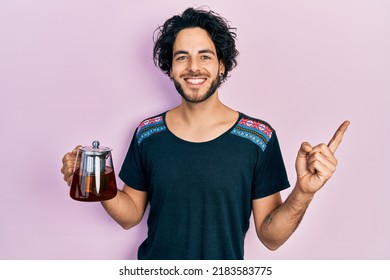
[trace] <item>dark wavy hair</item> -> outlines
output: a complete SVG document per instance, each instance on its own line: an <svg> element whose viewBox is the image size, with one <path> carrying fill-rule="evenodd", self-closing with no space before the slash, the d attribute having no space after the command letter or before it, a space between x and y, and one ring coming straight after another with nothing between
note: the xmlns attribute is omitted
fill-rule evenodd
<svg viewBox="0 0 390 280"><path fill-rule="evenodd" d="M225 67L225 71L220 79L221 84L227 79L229 73L237 64L237 57L239 52L236 48L235 43L236 33L234 32L236 29L229 26L227 20L211 10L188 8L180 15L176 15L169 19L161 26L156 29L154 35L158 32L156 39L154 41L153 57L155 65L162 70L164 74L170 76L170 71L172 66L173 52L173 47L177 34L182 30L188 28L199 27L207 31L211 38L215 46L217 54L217 58L222 61Z"/></svg>

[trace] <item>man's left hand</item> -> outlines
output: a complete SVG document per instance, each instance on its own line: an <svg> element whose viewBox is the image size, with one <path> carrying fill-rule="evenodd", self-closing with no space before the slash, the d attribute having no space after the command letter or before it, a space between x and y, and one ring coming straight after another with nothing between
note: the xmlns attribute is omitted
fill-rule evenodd
<svg viewBox="0 0 390 280"><path fill-rule="evenodd" d="M313 147L307 142L302 143L296 160L297 182L302 192L310 194L313 194L319 190L331 177L336 170L337 160L334 155L338 147L342 140L344 134L350 123L349 121L345 121L337 130L328 144L320 144Z"/></svg>

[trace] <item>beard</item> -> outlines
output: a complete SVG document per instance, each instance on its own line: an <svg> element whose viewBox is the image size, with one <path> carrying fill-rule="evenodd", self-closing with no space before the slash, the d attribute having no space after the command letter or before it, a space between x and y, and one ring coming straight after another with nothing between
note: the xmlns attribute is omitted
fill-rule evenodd
<svg viewBox="0 0 390 280"><path fill-rule="evenodd" d="M206 100L212 96L216 91L222 82L218 76L213 80L212 80L211 84L206 93L202 95L198 95L200 89L193 90L197 93L193 96L186 94L183 88L179 82L174 78L172 78L176 89L180 95L181 95L184 100L190 103L200 103ZM193 75L194 78L197 75Z"/></svg>

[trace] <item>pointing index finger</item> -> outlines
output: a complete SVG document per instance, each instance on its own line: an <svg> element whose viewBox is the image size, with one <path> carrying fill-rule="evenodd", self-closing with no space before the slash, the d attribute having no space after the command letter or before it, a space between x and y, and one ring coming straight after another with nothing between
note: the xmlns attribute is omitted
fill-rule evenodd
<svg viewBox="0 0 390 280"><path fill-rule="evenodd" d="M350 123L349 121L344 121L337 130L330 141L329 142L328 146L332 153L336 153L335 152L337 149L342 140L344 134L348 127Z"/></svg>

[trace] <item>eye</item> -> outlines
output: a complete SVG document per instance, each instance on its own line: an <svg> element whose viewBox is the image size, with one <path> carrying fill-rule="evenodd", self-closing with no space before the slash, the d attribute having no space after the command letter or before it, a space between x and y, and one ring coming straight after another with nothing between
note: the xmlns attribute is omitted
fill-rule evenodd
<svg viewBox="0 0 390 280"><path fill-rule="evenodd" d="M188 57L186 56L179 56L175 59L178 61L184 60Z"/></svg>
<svg viewBox="0 0 390 280"><path fill-rule="evenodd" d="M210 57L205 55L200 58L203 60L209 60L212 58Z"/></svg>

